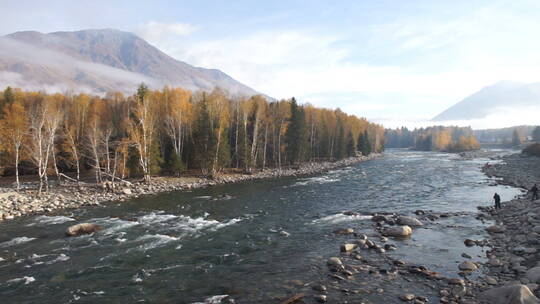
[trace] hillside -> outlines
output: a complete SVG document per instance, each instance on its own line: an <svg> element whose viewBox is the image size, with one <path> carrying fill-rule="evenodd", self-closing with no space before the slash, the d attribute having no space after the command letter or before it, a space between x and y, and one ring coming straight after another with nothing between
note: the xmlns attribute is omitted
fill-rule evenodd
<svg viewBox="0 0 540 304"><path fill-rule="evenodd" d="M258 94L256 91L246 86L219 70L196 67L170 57L134 34L111 29L103 30L86 30L71 32L56 32L47 34L31 31L19 32L0 37L0 85L52 91L87 91L97 93L112 91L132 92L139 83L144 82L155 88L166 85L179 86L192 90L210 90L216 87L224 88L233 94L246 95Z"/></svg>

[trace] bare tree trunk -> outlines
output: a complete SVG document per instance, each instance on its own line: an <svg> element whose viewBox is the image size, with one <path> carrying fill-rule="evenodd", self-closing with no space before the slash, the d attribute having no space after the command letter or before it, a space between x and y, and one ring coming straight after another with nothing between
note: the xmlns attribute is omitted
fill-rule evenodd
<svg viewBox="0 0 540 304"><path fill-rule="evenodd" d="M16 145L15 152L15 162L16 186L17 191L21 190L20 189L19 172L18 165L19 167L19 149L20 149L18 145Z"/></svg>
<svg viewBox="0 0 540 304"><path fill-rule="evenodd" d="M265 127L264 145L263 156L263 162L262 167L263 171L265 169L266 161L267 146L268 134L268 122Z"/></svg>

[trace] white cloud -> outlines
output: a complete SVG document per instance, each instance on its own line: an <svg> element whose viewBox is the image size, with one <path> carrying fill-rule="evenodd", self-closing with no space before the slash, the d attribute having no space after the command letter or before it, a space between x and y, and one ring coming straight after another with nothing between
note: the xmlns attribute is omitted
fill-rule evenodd
<svg viewBox="0 0 540 304"><path fill-rule="evenodd" d="M187 41L165 37L153 41L156 45L175 58L198 66L220 69L241 82L261 92L276 98L296 97L301 101L327 107L339 107L348 112L361 116L386 119L419 117L428 120L464 98L486 86L504 80L535 82L540 80L540 61L537 54L540 49L540 42L531 38L538 28L536 18L511 9L512 3L508 1L494 1L491 5L453 14L435 14L431 17L421 18L417 16L397 20L393 23L367 26L358 37L352 37L356 34L346 29L335 33L288 29L284 30L264 30L254 29L247 35L235 33L219 38L203 38Z"/></svg>
<svg viewBox="0 0 540 304"><path fill-rule="evenodd" d="M190 24L184 23L164 23L160 22L150 21L140 26L136 29L136 33L143 38L153 43L157 43L183 36L189 35L196 31L196 27Z"/></svg>

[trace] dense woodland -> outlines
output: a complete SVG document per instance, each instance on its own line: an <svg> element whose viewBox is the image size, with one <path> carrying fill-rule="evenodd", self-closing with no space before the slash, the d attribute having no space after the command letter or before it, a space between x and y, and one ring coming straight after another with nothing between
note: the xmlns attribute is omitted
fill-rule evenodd
<svg viewBox="0 0 540 304"><path fill-rule="evenodd" d="M149 89L142 84L133 96L125 96L121 93L112 93L102 97L83 94L50 94L6 88L0 96L0 166L4 175L14 175L19 187L19 172L38 175L41 187L47 188L49 177L77 180L90 171L96 182L113 181L130 177L142 177L147 181L155 174L178 175L191 168L206 175L213 175L227 168L236 168L245 172L272 167L294 166L307 161L337 160L360 153L366 154L383 150L384 129L363 119L335 110L316 108L310 104L300 105L294 99L269 102L266 97L233 98L219 88L211 92L192 92L179 88Z"/></svg>
<svg viewBox="0 0 540 304"><path fill-rule="evenodd" d="M386 143L386 147L391 148L410 148L422 151L432 151L459 152L479 149L481 147L473 134L472 128L466 127L459 127L435 126L434 127L422 128L411 130L406 128L396 129L387 129L385 133Z"/></svg>

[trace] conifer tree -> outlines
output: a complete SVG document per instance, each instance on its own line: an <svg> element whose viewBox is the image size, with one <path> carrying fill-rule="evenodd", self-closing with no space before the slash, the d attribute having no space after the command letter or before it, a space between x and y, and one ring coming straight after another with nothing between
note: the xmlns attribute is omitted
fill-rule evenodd
<svg viewBox="0 0 540 304"><path fill-rule="evenodd" d="M346 150L348 158L349 157L354 156L356 151L356 147L353 135L351 131L349 131L347 138L347 150Z"/></svg>
<svg viewBox="0 0 540 304"><path fill-rule="evenodd" d="M290 104L291 114L290 123L286 133L286 138L288 159L290 164L296 164L304 161L306 156L306 150L308 146L307 137L307 132L305 120L305 115L302 107L298 105L294 97L293 97Z"/></svg>

